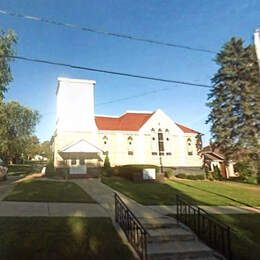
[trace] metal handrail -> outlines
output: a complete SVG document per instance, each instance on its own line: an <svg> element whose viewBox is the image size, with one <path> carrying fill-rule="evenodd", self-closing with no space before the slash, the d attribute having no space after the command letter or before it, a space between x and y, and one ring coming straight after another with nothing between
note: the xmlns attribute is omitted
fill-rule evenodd
<svg viewBox="0 0 260 260"><path fill-rule="evenodd" d="M133 213L126 205L123 200L119 197L119 195L115 193L115 220L120 226L122 228L130 243L136 251L140 258L146 260L147 258L147 231Z"/></svg>
<svg viewBox="0 0 260 260"><path fill-rule="evenodd" d="M207 212L201 208L195 205L192 205L180 196L176 194L177 214L177 220L183 223L191 228L201 240L211 247L224 256L228 259L232 258L231 246L230 233L230 227L215 218Z"/></svg>

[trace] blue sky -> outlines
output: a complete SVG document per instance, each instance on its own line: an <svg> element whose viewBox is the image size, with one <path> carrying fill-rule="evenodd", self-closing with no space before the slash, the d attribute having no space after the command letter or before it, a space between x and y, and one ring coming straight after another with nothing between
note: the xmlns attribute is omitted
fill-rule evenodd
<svg viewBox="0 0 260 260"><path fill-rule="evenodd" d="M72 1L60 0L1 0L0 9L72 23L83 26L158 40L218 51L224 43L234 36L242 37L246 43L251 43L254 30L260 25L260 3L256 0L248 1L244 0L216 1L200 0L186 1L182 0L162 1L151 0L147 1L106 0L100 1L76 0ZM149 44L110 37L102 35L0 15L0 25L2 29L13 28L18 36L18 43L16 47L17 55L48 59L66 63L111 70L173 79L205 84L210 84L210 80L217 68L214 62L214 55L210 54ZM58 76L96 80L95 99L96 104L153 90L164 88L172 84L116 76L84 71L80 71L42 64L23 62L18 60L12 63L13 80L6 95L6 100L17 100L24 105L37 109L42 115L41 121L37 128L36 133L41 140L50 139L55 127L55 114L56 104L55 93ZM203 143L207 143L210 137L209 126L204 124L208 113L206 105L209 89L178 86L163 91L129 100L95 107L95 113L100 114L118 115L127 110L153 110L160 108L166 112L175 121L200 131L205 134Z"/></svg>

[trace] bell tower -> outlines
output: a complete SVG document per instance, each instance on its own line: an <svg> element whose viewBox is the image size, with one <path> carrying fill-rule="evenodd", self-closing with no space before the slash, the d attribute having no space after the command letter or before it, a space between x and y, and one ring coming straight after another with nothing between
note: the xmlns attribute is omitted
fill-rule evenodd
<svg viewBox="0 0 260 260"><path fill-rule="evenodd" d="M86 80L58 77L58 84L56 93L57 99L57 118L56 124L57 134L67 132L97 132L97 127L95 122L94 107L94 87L96 82L92 80Z"/></svg>

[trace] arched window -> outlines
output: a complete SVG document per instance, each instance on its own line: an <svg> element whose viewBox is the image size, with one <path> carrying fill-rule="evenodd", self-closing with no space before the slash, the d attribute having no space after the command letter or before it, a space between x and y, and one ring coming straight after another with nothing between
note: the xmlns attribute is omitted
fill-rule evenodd
<svg viewBox="0 0 260 260"><path fill-rule="evenodd" d="M188 155L191 155L189 156L193 155L192 141L191 138L188 138L187 141L187 149Z"/></svg>
<svg viewBox="0 0 260 260"><path fill-rule="evenodd" d="M164 155L164 138L163 133L161 129L159 129L158 132L158 141L159 155Z"/></svg>
<svg viewBox="0 0 260 260"><path fill-rule="evenodd" d="M133 155L134 154L133 151L133 139L130 135L127 139L128 149L128 155Z"/></svg>
<svg viewBox="0 0 260 260"><path fill-rule="evenodd" d="M106 145L108 141L108 140L107 136L104 136L103 139L103 144Z"/></svg>
<svg viewBox="0 0 260 260"><path fill-rule="evenodd" d="M104 154L107 154L108 152L108 138L109 137L105 136L103 138L103 150Z"/></svg>
<svg viewBox="0 0 260 260"><path fill-rule="evenodd" d="M156 133L154 128L152 128L151 131L151 149L152 155L157 155L158 149L157 145L158 145L157 141L156 140Z"/></svg>

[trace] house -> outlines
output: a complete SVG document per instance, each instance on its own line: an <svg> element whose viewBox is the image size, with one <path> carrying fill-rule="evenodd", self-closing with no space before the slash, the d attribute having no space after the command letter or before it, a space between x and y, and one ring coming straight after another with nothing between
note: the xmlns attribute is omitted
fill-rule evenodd
<svg viewBox="0 0 260 260"><path fill-rule="evenodd" d="M236 173L234 169L234 165L235 163L231 160L230 159L227 163L225 160L224 156L220 153L219 149L215 148L213 145L211 145L204 147L201 152L201 154L203 158L205 168L212 172L217 168L220 170L220 174L221 174L223 178L237 177L239 173Z"/></svg>
<svg viewBox="0 0 260 260"><path fill-rule="evenodd" d="M150 164L167 167L202 167L202 159L198 153L198 145L201 145L199 132L175 122L161 110L151 111L127 111L123 114L119 116L103 115L95 115L94 110L94 89L96 81L88 80L64 78L58 78L57 97L57 117L55 134L52 139L52 146L54 153L54 164L55 168L69 167L70 174L90 174L95 173L97 169L103 165L104 159L107 153L112 166L131 164Z"/></svg>

